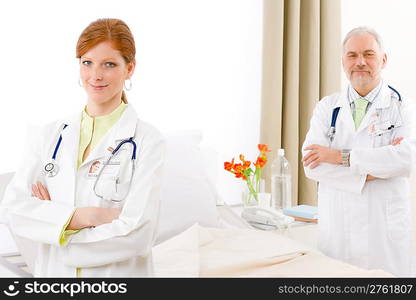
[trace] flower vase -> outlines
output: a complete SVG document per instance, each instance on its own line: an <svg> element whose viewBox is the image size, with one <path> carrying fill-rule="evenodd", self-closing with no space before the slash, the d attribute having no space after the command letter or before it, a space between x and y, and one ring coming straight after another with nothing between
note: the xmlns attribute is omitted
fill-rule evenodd
<svg viewBox="0 0 416 300"><path fill-rule="evenodd" d="M242 193L242 197L243 207L245 208L250 207L254 207L258 205L258 202L254 194L249 192L250 191L245 191Z"/></svg>
<svg viewBox="0 0 416 300"><path fill-rule="evenodd" d="M253 207L258 207L265 208L267 209L272 207L271 202L271 194L269 193L257 193L256 195L248 191L244 191L242 197L243 202L243 206L244 208Z"/></svg>

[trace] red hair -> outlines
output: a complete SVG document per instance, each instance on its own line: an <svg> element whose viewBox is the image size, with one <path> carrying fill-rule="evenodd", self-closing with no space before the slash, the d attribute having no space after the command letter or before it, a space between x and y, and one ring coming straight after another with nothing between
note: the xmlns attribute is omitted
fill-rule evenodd
<svg viewBox="0 0 416 300"><path fill-rule="evenodd" d="M78 40L76 48L76 57L79 58L98 44L105 41L110 41L114 49L118 50L127 64L135 62L135 55L136 51L134 38L128 26L122 20L107 18L105 19L99 19L89 24L82 32ZM124 90L122 93L122 101L127 103L127 99Z"/></svg>

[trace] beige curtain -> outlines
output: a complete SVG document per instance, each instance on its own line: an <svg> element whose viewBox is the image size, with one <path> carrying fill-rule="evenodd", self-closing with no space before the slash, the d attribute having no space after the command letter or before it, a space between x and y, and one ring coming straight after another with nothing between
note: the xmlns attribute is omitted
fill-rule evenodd
<svg viewBox="0 0 416 300"><path fill-rule="evenodd" d="M273 151L263 173L266 180L266 190L270 192L270 165L276 154L276 149L283 148L292 168L293 204L307 204L316 205L316 183L306 178L300 161L301 157L301 147L308 129L311 116L316 103L319 99L340 89L341 52L340 21L340 0L264 0L262 97L260 142L268 144Z"/></svg>

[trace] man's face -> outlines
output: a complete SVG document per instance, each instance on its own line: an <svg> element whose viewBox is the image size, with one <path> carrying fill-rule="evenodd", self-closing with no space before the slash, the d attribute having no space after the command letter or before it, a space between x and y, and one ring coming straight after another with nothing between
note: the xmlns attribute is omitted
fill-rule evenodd
<svg viewBox="0 0 416 300"><path fill-rule="evenodd" d="M351 84L355 89L360 88L374 88L379 82L381 78L381 71L385 66L387 59L386 55L381 50L375 38L370 34L358 34L349 38L345 44L342 60L344 71Z"/></svg>

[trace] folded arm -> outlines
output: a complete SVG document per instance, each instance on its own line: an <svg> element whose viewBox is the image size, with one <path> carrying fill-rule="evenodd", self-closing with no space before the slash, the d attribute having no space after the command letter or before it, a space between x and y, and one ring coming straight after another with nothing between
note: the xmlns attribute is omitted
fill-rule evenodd
<svg viewBox="0 0 416 300"><path fill-rule="evenodd" d="M90 228L86 228L74 235L70 237L69 243L63 248L63 262L67 265L78 267L92 267L125 260L134 256L146 256L151 250L156 234L156 227L158 220L160 197L160 189L161 175L164 153L164 142L162 138L157 138L144 144L146 145L138 155L139 159L137 165L132 181L131 188L120 215L108 223Z"/></svg>
<svg viewBox="0 0 416 300"><path fill-rule="evenodd" d="M36 197L31 195L31 186L34 181L42 176L41 151L41 145L46 144L41 134L30 134L27 139L26 151L23 159L10 183L6 188L3 200L0 207L0 218L1 222L6 223L14 234L33 240L45 243L59 245L59 238L62 228L73 212L74 207L65 203L70 203L70 201L65 201L61 202L55 201L43 201ZM47 128L49 132L53 132L55 128Z"/></svg>
<svg viewBox="0 0 416 300"><path fill-rule="evenodd" d="M327 135L330 125L332 109L331 104L326 99L322 99L315 107L310 123L310 128L306 136L302 149L305 176L315 181L322 182L332 186L337 189L360 194L366 180L366 176L355 174L348 168L341 165L341 151L336 149L329 148L329 139Z"/></svg>

